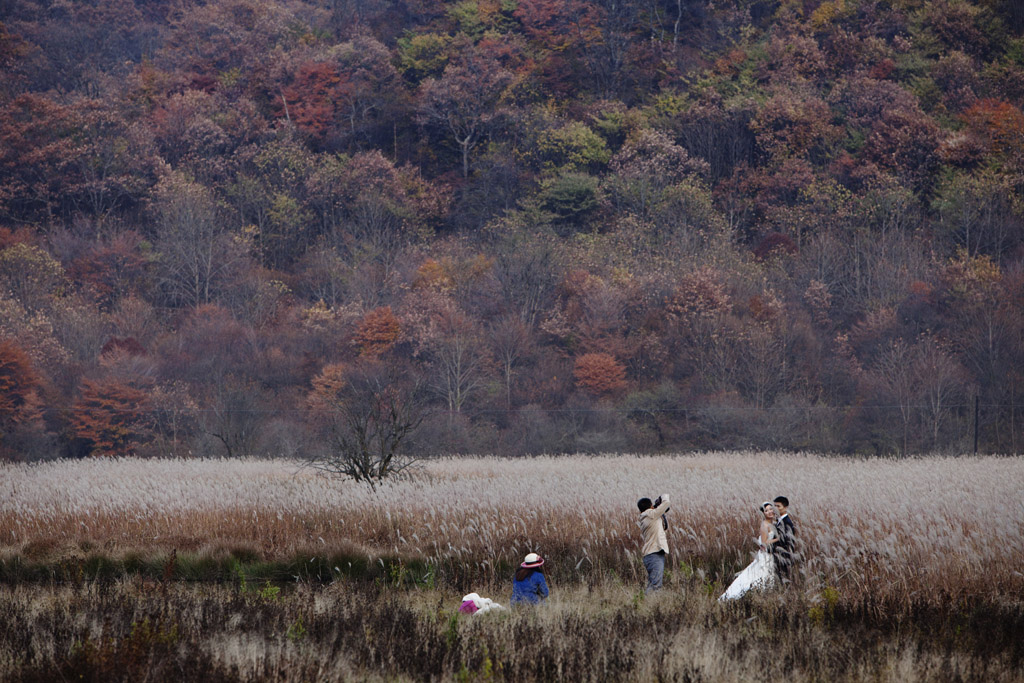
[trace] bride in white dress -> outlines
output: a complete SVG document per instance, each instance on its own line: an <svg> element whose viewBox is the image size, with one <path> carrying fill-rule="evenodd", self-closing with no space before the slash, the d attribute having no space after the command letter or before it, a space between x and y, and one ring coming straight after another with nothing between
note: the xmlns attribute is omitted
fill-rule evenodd
<svg viewBox="0 0 1024 683"><path fill-rule="evenodd" d="M760 510L762 517L758 540L759 548L752 562L738 574L734 580L720 597L718 601L725 601L739 598L752 588L769 588L775 585L776 575L774 563L771 553L772 546L779 540L779 535L774 523L776 516L776 509L773 503L766 502L761 505Z"/></svg>

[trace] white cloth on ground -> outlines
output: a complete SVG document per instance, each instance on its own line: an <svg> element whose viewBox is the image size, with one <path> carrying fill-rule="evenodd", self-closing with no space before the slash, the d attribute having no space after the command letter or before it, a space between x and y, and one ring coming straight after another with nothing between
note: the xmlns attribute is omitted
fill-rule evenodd
<svg viewBox="0 0 1024 683"><path fill-rule="evenodd" d="M478 614L498 610L505 610L504 606L488 598L481 597L476 593L470 593L463 597L462 603L469 601L474 603L478 610L473 614Z"/></svg>

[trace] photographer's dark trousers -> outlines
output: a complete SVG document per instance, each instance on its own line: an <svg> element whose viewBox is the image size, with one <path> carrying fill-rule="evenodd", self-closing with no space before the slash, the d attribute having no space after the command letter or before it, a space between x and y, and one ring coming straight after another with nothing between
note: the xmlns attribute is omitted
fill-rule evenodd
<svg viewBox="0 0 1024 683"><path fill-rule="evenodd" d="M661 589L664 571L666 553L663 550L652 553L643 556L643 562L648 574L648 583L645 592L648 593L652 591Z"/></svg>

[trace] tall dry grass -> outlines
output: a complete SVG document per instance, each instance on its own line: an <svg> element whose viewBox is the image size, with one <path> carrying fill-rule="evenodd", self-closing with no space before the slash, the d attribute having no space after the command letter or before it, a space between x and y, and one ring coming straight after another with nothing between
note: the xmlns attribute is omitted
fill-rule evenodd
<svg viewBox="0 0 1024 683"><path fill-rule="evenodd" d="M326 479L292 461L230 460L96 460L0 466L0 554L46 562L86 553L215 553L242 548L265 560L299 555L362 558L371 565L381 557L421 562L450 580L452 590L502 584L508 571L530 550L547 555L554 581L595 584L610 577L634 584L642 581L635 502L641 495L671 494L670 566L678 576L715 588L748 560L757 523L757 503L781 493L789 497L803 544L802 589L816 592L830 586L847 602L867 605L881 614L914 605L1017 602L1024 591L1021 560L1024 555L1024 460L988 457L855 460L774 453L725 453L677 457L549 457L528 459L466 458L429 461L415 479L391 482L374 492L353 483Z"/></svg>
<svg viewBox="0 0 1024 683"><path fill-rule="evenodd" d="M278 592L219 585L161 584L132 579L110 583L92 582L79 586L31 584L0 591L0 681L47 682L64 680L114 681L412 681L435 680L476 681L748 681L753 680L914 682L983 681L990 683L1019 681L1024 648L1018 638L1024 621L1019 613L1009 621L966 619L935 624L926 613L913 614L900 628L868 629L836 612L815 618L815 608L797 595L754 595L738 605L720 605L698 592L667 591L647 599L626 598L612 583L597 588L559 587L543 607L473 616L460 615L446 591L431 589L400 591L342 580L328 585L295 584Z"/></svg>

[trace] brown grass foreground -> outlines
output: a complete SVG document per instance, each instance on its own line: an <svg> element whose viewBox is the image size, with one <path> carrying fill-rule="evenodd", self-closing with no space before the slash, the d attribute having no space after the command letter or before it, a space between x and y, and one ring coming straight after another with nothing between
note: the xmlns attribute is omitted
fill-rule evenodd
<svg viewBox="0 0 1024 683"><path fill-rule="evenodd" d="M110 583L94 582L78 586L20 586L0 592L0 678L6 681L92 680L105 681L533 680L603 681L616 680L744 681L749 680L835 681L1013 681L1021 678L1021 612L946 615L925 610L908 612L888 627L872 625L840 604L811 604L798 595L754 595L740 603L724 606L689 585L643 599L609 582L598 587L558 586L548 604L536 609L473 616L457 615L451 591L432 589L401 590L344 581L327 585L263 586L244 591L232 585L150 584L138 578Z"/></svg>
<svg viewBox="0 0 1024 683"><path fill-rule="evenodd" d="M396 482L377 492L320 478L288 461L103 461L0 468L0 680L138 680L311 680L386 679L747 680L752 677L797 680L1020 680L1024 657L1023 515L1024 465L1019 459L957 458L864 461L759 453L694 456L445 460L431 463L412 481ZM749 557L758 502L781 492L791 497L806 549L800 586L722 606L714 598ZM672 561L666 592L644 600L633 505L639 494L672 493ZM466 618L455 615L458 599L470 589L506 602L511 568L530 549L549 557L552 602L541 610Z"/></svg>

